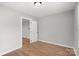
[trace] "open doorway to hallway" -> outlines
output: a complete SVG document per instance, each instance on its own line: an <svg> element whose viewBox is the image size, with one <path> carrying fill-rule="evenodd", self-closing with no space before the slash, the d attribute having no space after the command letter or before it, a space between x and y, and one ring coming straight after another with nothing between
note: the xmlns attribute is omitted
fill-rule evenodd
<svg viewBox="0 0 79 59"><path fill-rule="evenodd" d="M22 18L22 46L25 47L23 46L28 46L30 43L30 21L27 19Z"/></svg>
<svg viewBox="0 0 79 59"><path fill-rule="evenodd" d="M37 37L37 22L38 21L34 20L24 17L22 17L22 44L23 46L27 46L27 47L31 44L29 43L36 42L38 38Z"/></svg>

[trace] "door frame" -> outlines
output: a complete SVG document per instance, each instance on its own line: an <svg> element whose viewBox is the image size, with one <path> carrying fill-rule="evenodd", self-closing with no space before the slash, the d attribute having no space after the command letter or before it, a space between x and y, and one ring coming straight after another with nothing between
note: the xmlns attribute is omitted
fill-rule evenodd
<svg viewBox="0 0 79 59"><path fill-rule="evenodd" d="M22 22L23 18L29 20L29 22L34 21L36 21L32 19L27 17L21 16L21 40L22 38ZM31 43L32 43L30 38L29 36L30 42ZM37 37L38 39L38 34ZM31 34L31 33L30 32L30 34Z"/></svg>
<svg viewBox="0 0 79 59"><path fill-rule="evenodd" d="M22 20L25 19L29 20L29 22L32 20L31 18L27 18L27 17L21 16L21 39L22 39ZM31 24L29 23L29 24ZM29 29L30 29L30 28ZM30 36L30 35L29 35ZM29 39L30 39L30 38Z"/></svg>

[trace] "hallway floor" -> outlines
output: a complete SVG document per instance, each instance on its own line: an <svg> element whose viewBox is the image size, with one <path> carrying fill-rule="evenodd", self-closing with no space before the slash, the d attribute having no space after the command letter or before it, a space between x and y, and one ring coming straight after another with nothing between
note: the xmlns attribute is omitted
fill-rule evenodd
<svg viewBox="0 0 79 59"><path fill-rule="evenodd" d="M4 55L5 56L75 56L75 53L73 49L71 48L69 48L61 46L51 44L39 41L35 42L29 45L30 44L26 45L28 44L23 44L25 45L21 48L9 53Z"/></svg>

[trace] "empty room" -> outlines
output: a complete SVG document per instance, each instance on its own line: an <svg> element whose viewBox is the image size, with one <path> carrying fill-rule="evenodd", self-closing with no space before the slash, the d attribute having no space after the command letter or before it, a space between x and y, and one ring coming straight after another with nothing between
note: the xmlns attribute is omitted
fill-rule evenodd
<svg viewBox="0 0 79 59"><path fill-rule="evenodd" d="M79 15L79 3L77 2L0 2L0 55L3 56L79 56Z"/></svg>

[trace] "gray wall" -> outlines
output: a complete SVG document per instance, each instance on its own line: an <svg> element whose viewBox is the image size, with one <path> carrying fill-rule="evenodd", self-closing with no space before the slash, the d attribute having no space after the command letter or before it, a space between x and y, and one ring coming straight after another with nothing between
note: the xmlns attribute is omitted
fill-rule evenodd
<svg viewBox="0 0 79 59"><path fill-rule="evenodd" d="M30 32L30 28L29 30L30 25L29 21L30 23L30 21L26 19L23 19L22 22L22 37L26 37L29 38Z"/></svg>
<svg viewBox="0 0 79 59"><path fill-rule="evenodd" d="M75 11L75 15L74 26L74 34L75 44L75 48L78 47L78 6L76 6Z"/></svg>
<svg viewBox="0 0 79 59"><path fill-rule="evenodd" d="M52 15L39 19L39 41L43 41L48 42L54 44L65 45L63 46L73 47L74 45L74 10L70 10L70 11L65 12L53 15Z"/></svg>
<svg viewBox="0 0 79 59"><path fill-rule="evenodd" d="M74 27L75 39L74 37L75 41L75 49L76 55L78 55L79 57L79 3L78 3L76 8L75 9L75 16Z"/></svg>
<svg viewBox="0 0 79 59"><path fill-rule="evenodd" d="M36 19L32 17L22 13L19 13L19 12L9 8L8 7L0 6L0 55L2 55L10 51L14 50L18 48L21 48L22 46L21 32L21 16L24 16L28 18L34 19Z"/></svg>
<svg viewBox="0 0 79 59"><path fill-rule="evenodd" d="M78 11L77 15L78 25L78 48L79 46L79 2L78 5Z"/></svg>

